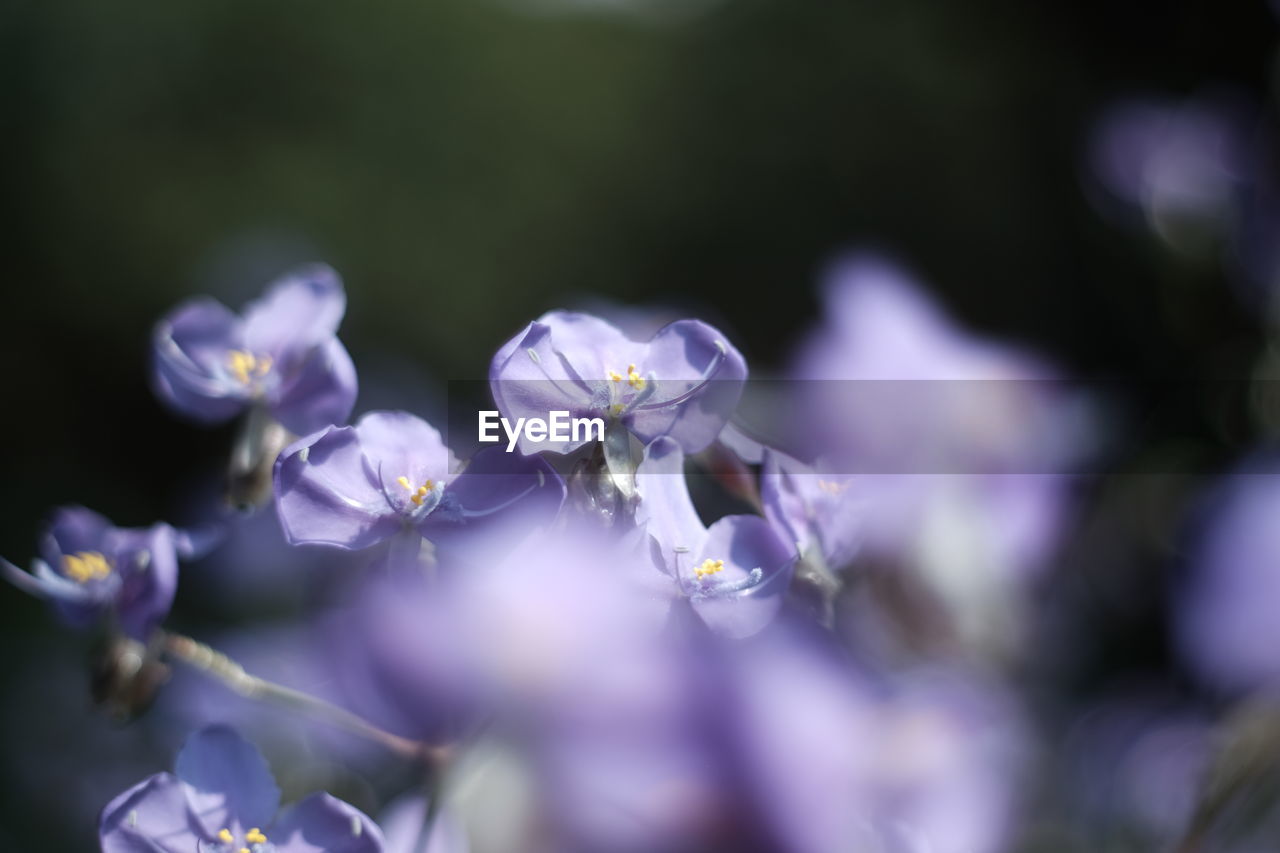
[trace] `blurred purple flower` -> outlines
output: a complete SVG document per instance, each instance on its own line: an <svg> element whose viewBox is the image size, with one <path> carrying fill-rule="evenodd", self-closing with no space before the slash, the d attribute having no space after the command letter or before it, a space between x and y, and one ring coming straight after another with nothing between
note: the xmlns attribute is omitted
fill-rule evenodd
<svg viewBox="0 0 1280 853"><path fill-rule="evenodd" d="M405 412L372 412L363 416L355 427L330 427L301 439L282 452L276 462L274 475L278 514L287 539L293 544L314 543L355 550L367 548L410 530L431 541L492 522L497 517L532 512L548 520L556 513L565 493L562 479L541 459L505 453L499 447L483 450L459 473L455 459L433 426Z"/></svg>
<svg viewBox="0 0 1280 853"><path fill-rule="evenodd" d="M1002 698L949 672L911 674L879 686L850 668L821 643L786 631L769 635L766 642L743 647L731 656L733 731L742 754L742 768L765 820L790 852L817 853L833 850L898 850L919 853L989 853L1004 849L1009 837L1022 741L1014 716Z"/></svg>
<svg viewBox="0 0 1280 853"><path fill-rule="evenodd" d="M781 538L765 519L748 514L723 517L708 528L702 523L690 498L683 470L684 454L677 442L665 436L651 441L638 468L636 480L640 501L636 509L636 522L649 536L655 567L665 576L671 600L687 598L699 616L717 631L728 636L746 637L764 628L778 612L789 583L796 558L794 543Z"/></svg>
<svg viewBox="0 0 1280 853"><path fill-rule="evenodd" d="M275 420L294 433L303 434L347 420L358 389L354 365L335 333L345 310L345 295L338 275L325 265L304 267L275 282L260 300L249 303L240 317L214 299L198 298L178 307L156 326L153 337L153 380L159 398L178 413L209 424L224 421L253 405L264 405Z"/></svg>
<svg viewBox="0 0 1280 853"><path fill-rule="evenodd" d="M833 266L825 284L826 322L801 348L792 376L797 379L791 442L823 477L814 486L844 492L840 507L858 504L865 510L864 545L872 551L898 553L918 549L922 530L961 510L974 542L1000 571L1017 573L1039 564L1055 537L1063 507L1065 479L1059 474L1080 450L1082 425L1055 372L1037 358L1011 348L972 337L951 322L901 268L875 256L845 256ZM844 528L827 548L847 552L854 533Z"/></svg>
<svg viewBox="0 0 1280 853"><path fill-rule="evenodd" d="M808 466L778 451L766 447L762 455L761 496L767 519L786 541L795 543L800 558L820 559L825 566L837 570L850 564L860 548L863 534L864 501L857 490L850 490L850 479L817 473L824 466L820 463Z"/></svg>
<svg viewBox="0 0 1280 853"><path fill-rule="evenodd" d="M633 341L608 322L587 314L552 310L528 326L497 351L490 368L490 385L496 404L505 418L547 418L550 411L568 411L570 417L598 417L609 423L618 422L646 443L658 436L671 436L687 453L702 450L715 440L737 403L748 368L740 354L717 329L696 320L681 320L663 327L646 343ZM567 454L591 441L589 435L565 442L535 442L522 435L518 446L521 453L530 454L543 450Z"/></svg>
<svg viewBox="0 0 1280 853"><path fill-rule="evenodd" d="M103 810L99 830L103 853L188 853L199 850L208 853L352 853L376 853L384 849L381 831L369 818L351 806L326 794L314 794L277 815L280 793L261 754L228 727L214 726L191 735L178 756L174 774L158 773L120 795Z"/></svg>
<svg viewBox="0 0 1280 853"><path fill-rule="evenodd" d="M1170 244L1180 248L1186 245L1181 229L1188 225L1219 232L1231 227L1240 189L1249 177L1246 110L1226 97L1200 97L1182 102L1151 99L1126 101L1114 105L1099 119L1091 144L1091 164L1097 180L1114 196L1142 211L1150 227Z"/></svg>
<svg viewBox="0 0 1280 853"><path fill-rule="evenodd" d="M168 524L158 523L147 529L116 528L105 517L82 507L70 506L57 510L41 541L41 558L33 561L33 572L29 574L0 559L0 568L7 579L23 591L49 601L63 621L74 627L84 627L105 613L114 618L129 636L145 641L153 628L167 615L177 586L177 534Z"/></svg>
<svg viewBox="0 0 1280 853"><path fill-rule="evenodd" d="M1176 592L1172 614L1182 654L1204 681L1219 689L1233 692L1280 687L1280 623L1275 614L1280 595L1280 506L1280 458L1266 455L1247 462L1214 489L1203 508L1203 529L1190 560L1186 577Z"/></svg>

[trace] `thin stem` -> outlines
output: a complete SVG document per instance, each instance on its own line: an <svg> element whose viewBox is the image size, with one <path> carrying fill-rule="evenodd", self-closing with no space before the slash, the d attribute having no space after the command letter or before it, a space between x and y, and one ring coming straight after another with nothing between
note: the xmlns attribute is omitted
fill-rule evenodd
<svg viewBox="0 0 1280 853"><path fill-rule="evenodd" d="M166 633L162 636L164 650L172 657L220 681L230 689L246 697L268 702L299 711L380 744L404 758L422 762L433 768L444 764L449 758L449 748L434 746L387 732L355 714L318 697L248 674L241 665L224 654L185 635Z"/></svg>

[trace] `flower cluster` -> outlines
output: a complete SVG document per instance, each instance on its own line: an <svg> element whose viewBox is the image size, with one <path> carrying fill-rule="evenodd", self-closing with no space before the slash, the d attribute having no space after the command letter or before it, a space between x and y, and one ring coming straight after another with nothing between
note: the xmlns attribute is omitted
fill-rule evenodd
<svg viewBox="0 0 1280 853"><path fill-rule="evenodd" d="M232 507L190 526L122 528L81 506L56 510L29 573L0 560L12 585L47 602L65 624L99 634L98 697L117 714L140 715L153 703L188 734L172 773L151 775L105 804L97 827L104 852L225 853L698 850L998 853L1018 844L1025 773L1041 757L1015 677L1029 634L1033 595L1070 512L1070 467L1082 448L1071 421L1077 402L1056 370L1031 353L969 335L927 298L905 269L882 257L851 255L833 264L824 282L825 320L799 347L783 382L750 383L746 359L725 332L696 319L675 320L638 341L603 316L552 310L495 347L483 401L512 425L565 415L600 420L604 429L560 439L524 431L508 445L477 446L407 411L355 410L355 368L336 335L346 298L334 271L315 265L283 277L238 316L210 299L182 304L155 327L152 368L154 390L172 410L206 424L239 417L225 491ZM1239 582L1225 589L1194 573L1179 635L1193 664L1232 689L1275 681L1276 657L1245 635L1270 631L1265 608L1240 601L1273 574L1266 514L1275 490L1243 477L1229 493L1199 561L1228 565ZM256 591L303 588L284 608L301 622L228 632L217 640L240 659L172 629L181 558L198 567L192 581ZM315 793L284 809L266 761L240 730L265 748L293 794L299 780L342 786L355 804ZM348 769L311 775L295 765L316 754ZM1106 714L1079 736L1092 745L1115 737ZM1170 788L1185 792L1197 764L1172 770ZM1204 728L1194 719L1178 728L1201 743ZM1179 817L1163 817L1163 833L1176 835Z"/></svg>

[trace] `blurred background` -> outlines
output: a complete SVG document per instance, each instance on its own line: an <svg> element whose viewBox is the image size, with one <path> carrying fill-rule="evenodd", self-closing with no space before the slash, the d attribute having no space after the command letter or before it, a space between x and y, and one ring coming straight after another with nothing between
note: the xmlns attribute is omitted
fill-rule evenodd
<svg viewBox="0 0 1280 853"><path fill-rule="evenodd" d="M787 2L783 0L442 0L426 3L8 1L0 12L0 207L8 267L0 311L4 398L0 554L25 567L43 517L58 503L85 503L124 525L179 518L223 459L232 429L202 429L170 417L149 392L145 369L151 325L181 299L208 292L236 308L296 262L324 259L344 276L350 304L340 333L362 376L357 410L393 406L428 413L453 379L482 379L494 349L542 310L586 300L681 307L723 326L759 376L777 372L820 315L819 275L836 253L869 246L907 265L962 327L1032 348L1084 383L1096 379L1131 417L1104 442L1112 474L1079 484L1079 510L1045 582L1045 638L1026 663L1046 733L1075 731L1076 711L1130 690L1200 710L1216 700L1170 649L1169 607L1198 500L1216 477L1270 438L1268 420L1251 412L1249 384L1269 350L1269 295L1218 218L1170 228L1157 193L1110 184L1098 135L1125 104L1227 104L1253 163L1266 160L1276 119L1277 19L1265 2ZM58 630L43 608L11 589L0 589L0 849L90 850L100 797L167 766L184 728L176 711L157 708L158 720L121 727L94 715L83 675L84 639ZM179 626L208 637L299 605L254 592L218 597L195 571L178 592ZM1024 849L1088 850L1066 809L1047 794ZM1067 651L1054 642L1062 623L1074 624Z"/></svg>

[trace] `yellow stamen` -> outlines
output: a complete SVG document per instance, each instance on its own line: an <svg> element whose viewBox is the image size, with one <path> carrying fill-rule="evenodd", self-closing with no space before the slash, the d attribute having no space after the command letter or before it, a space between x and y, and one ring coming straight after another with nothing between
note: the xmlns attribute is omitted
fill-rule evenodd
<svg viewBox="0 0 1280 853"><path fill-rule="evenodd" d="M100 552L81 551L76 553L63 556L63 564L64 574L82 585L90 580L106 578L110 573L112 568L111 562Z"/></svg>
<svg viewBox="0 0 1280 853"><path fill-rule="evenodd" d="M271 368L273 361L270 356L264 356L260 358L245 350L230 350L227 357L229 368L241 384L247 384L254 378L262 378Z"/></svg>
<svg viewBox="0 0 1280 853"><path fill-rule="evenodd" d="M259 844L266 843L267 839L265 835L256 827L249 830L245 836L245 840L250 843Z"/></svg>
<svg viewBox="0 0 1280 853"><path fill-rule="evenodd" d="M693 570L696 577L700 579L719 572L724 569L724 560L715 560L708 558L700 566L696 566Z"/></svg>
<svg viewBox="0 0 1280 853"><path fill-rule="evenodd" d="M237 852L240 853L251 853L251 851L247 848L243 847Z"/></svg>
<svg viewBox="0 0 1280 853"><path fill-rule="evenodd" d="M647 381L638 373L634 364L630 364L628 368L627 382L635 389L639 390L643 389Z"/></svg>
<svg viewBox="0 0 1280 853"><path fill-rule="evenodd" d="M229 829L223 827L217 834L218 840L224 843L231 843L234 839L232 834Z"/></svg>
<svg viewBox="0 0 1280 853"><path fill-rule="evenodd" d="M613 370L607 370L607 378L614 382L620 382L624 379L620 374Z"/></svg>
<svg viewBox="0 0 1280 853"><path fill-rule="evenodd" d="M426 480L424 484L418 487L415 492L408 478L404 476L399 476L396 481L404 488L412 492L409 499L417 506L422 506L424 497L435 487L435 482L431 479Z"/></svg>

